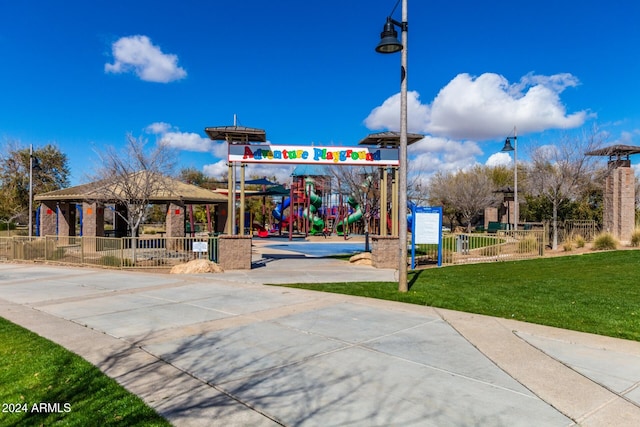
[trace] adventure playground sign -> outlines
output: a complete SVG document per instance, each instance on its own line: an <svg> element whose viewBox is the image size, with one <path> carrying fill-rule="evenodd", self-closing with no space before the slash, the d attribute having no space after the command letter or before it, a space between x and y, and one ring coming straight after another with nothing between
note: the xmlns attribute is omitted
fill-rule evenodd
<svg viewBox="0 0 640 427"><path fill-rule="evenodd" d="M395 166L399 165L398 148L358 147L309 146L263 145L231 144L229 148L228 161L244 163L315 164L360 165L366 166L377 165Z"/></svg>

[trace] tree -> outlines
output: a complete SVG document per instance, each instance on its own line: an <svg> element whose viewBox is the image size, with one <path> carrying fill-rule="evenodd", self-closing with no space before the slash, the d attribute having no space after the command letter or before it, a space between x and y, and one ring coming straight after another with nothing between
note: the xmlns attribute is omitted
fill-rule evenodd
<svg viewBox="0 0 640 427"><path fill-rule="evenodd" d="M380 217L380 227L386 226L386 214L378 215L380 208L380 191L377 184L380 182L380 169L376 167L344 166L327 166L327 175L331 177L342 194L349 196L356 206L359 206L362 212L364 220L364 232L369 233L369 228L370 218Z"/></svg>
<svg viewBox="0 0 640 427"><path fill-rule="evenodd" d="M94 193L96 199L107 200L126 207L126 214L119 214L129 227L132 236L137 236L139 227L146 214L151 197L159 193L172 193L169 177L174 169L176 156L171 148L167 145L160 143L148 150L145 139L136 138L129 134L127 138L127 143L120 153L113 147L108 147L103 151L97 153L101 162L101 166L96 177L98 184Z"/></svg>
<svg viewBox="0 0 640 427"><path fill-rule="evenodd" d="M491 168L477 166L467 170L461 170L454 173L450 172L438 172L430 179L429 190L430 199L434 205L442 205L445 211L453 212L460 216L462 223L467 227L467 232L471 232L471 224L475 216L482 212L486 207L494 205L497 201L497 196L495 192L495 185L491 177Z"/></svg>
<svg viewBox="0 0 640 427"><path fill-rule="evenodd" d="M581 193L591 185L593 175L596 171L596 158L585 154L602 146L604 136L594 128L589 132L577 137L564 136L554 146L545 146L536 148L531 154L527 182L528 188L533 196L540 196L547 199L551 203L552 213L552 227L553 231L552 248L557 250L558 242L558 213L562 205L570 201L575 201Z"/></svg>
<svg viewBox="0 0 640 427"><path fill-rule="evenodd" d="M29 199L29 182L30 148L21 146L15 142L6 144L3 148L3 154L0 158L0 201L0 218L9 221L28 217ZM34 165L32 174L33 195L60 189L69 186L69 171L67 156L52 144L48 144L43 147L33 149L33 159Z"/></svg>

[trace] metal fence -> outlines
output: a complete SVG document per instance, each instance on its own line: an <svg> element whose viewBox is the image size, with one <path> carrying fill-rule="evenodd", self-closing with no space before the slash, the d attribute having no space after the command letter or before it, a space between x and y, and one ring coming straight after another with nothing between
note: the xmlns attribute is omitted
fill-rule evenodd
<svg viewBox="0 0 640 427"><path fill-rule="evenodd" d="M42 261L116 268L170 268L175 265L199 258L207 259L215 262L218 258L218 237L199 236L195 237L148 237L126 238L54 236L37 237L0 237L0 260Z"/></svg>
<svg viewBox="0 0 640 427"><path fill-rule="evenodd" d="M545 241L545 232L541 230L501 230L494 234L480 234L454 233L443 236L442 243L442 265L448 265L519 260L536 258L544 255ZM422 245L416 245L416 267L437 263L438 251L437 245Z"/></svg>

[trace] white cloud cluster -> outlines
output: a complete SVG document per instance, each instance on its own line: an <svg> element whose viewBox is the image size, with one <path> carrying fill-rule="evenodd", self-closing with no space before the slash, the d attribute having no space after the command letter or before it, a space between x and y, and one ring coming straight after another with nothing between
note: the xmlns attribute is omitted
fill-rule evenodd
<svg viewBox="0 0 640 427"><path fill-rule="evenodd" d="M165 83L185 78L187 74L185 70L178 66L178 57L173 54L164 54L159 47L152 44L150 39L146 36L140 35L123 37L112 44L112 51L114 62L105 64L105 72L110 73L120 73L133 72L141 79L145 81Z"/></svg>
<svg viewBox="0 0 640 427"><path fill-rule="evenodd" d="M565 73L548 76L528 74L512 85L505 77L492 73L486 73L476 77L463 73L455 77L441 90L430 104L421 103L419 92L412 91L407 93L408 125L409 132L429 134L423 140L409 147L409 154L413 170L421 174L430 174L436 171L464 169L477 163L477 157L483 154L478 141L502 139L516 127L519 135L544 131L550 129L568 129L580 127L591 115L587 110L569 114L559 96L565 89L579 85L578 79L571 74ZM386 129L395 131L399 130L400 94L395 94L373 109L364 121L365 126L372 130ZM512 163L509 153L497 153L490 156L485 163L491 165Z"/></svg>
<svg viewBox="0 0 640 427"><path fill-rule="evenodd" d="M560 99L560 95L566 88L578 86L579 82L575 77L567 73L548 76L530 74L525 76L517 83L511 84L502 76L492 73L486 73L476 77L463 73L451 80L438 94L430 105L421 104L418 92L408 92L408 126L410 132L421 132L456 139L466 139L478 141L501 137L508 133L515 125L521 133L539 132L549 129L569 129L581 126L590 115L586 110L568 114ZM376 130L382 129L397 130L399 126L400 96L396 94L386 100L381 106L374 108L364 122L369 129Z"/></svg>
<svg viewBox="0 0 640 427"><path fill-rule="evenodd" d="M266 177L269 179L275 176L277 182L284 183L290 182L291 174L293 170L293 166L274 164L258 164L248 163L245 172L245 177L248 181L252 177ZM226 160L219 160L218 162L206 165L203 168L203 173L208 176L213 177L224 177L225 181L228 171L228 165ZM236 179L240 179L238 171Z"/></svg>
<svg viewBox="0 0 640 427"><path fill-rule="evenodd" d="M227 158L227 144L213 141L207 137L203 137L196 133L181 132L167 123L161 122L156 122L146 127L146 133L158 135L159 142L164 143L171 147L181 150L196 152L209 152L214 156L220 158Z"/></svg>
<svg viewBox="0 0 640 427"><path fill-rule="evenodd" d="M424 138L408 147L408 154L410 158L409 165L409 174L416 175L428 176L437 171L442 171L464 169L476 163L476 158L484 153L475 141L458 141L440 137L427 136Z"/></svg>

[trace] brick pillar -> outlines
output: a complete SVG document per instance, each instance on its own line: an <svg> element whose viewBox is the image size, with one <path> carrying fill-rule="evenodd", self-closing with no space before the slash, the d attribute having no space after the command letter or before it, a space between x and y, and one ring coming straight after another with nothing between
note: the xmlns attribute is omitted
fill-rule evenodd
<svg viewBox="0 0 640 427"><path fill-rule="evenodd" d="M166 237L185 237L185 207L172 203L170 203L167 210L166 219Z"/></svg>
<svg viewBox="0 0 640 427"><path fill-rule="evenodd" d="M83 221L82 234L86 237L100 237L104 236L104 208L96 202L92 203L83 202Z"/></svg>
<svg viewBox="0 0 640 427"><path fill-rule="evenodd" d="M252 243L251 236L245 235L221 235L218 239L218 264L225 270L251 269L252 257L251 245Z"/></svg>
<svg viewBox="0 0 640 427"><path fill-rule="evenodd" d="M606 178L604 195L603 226L604 230L611 233L624 244L628 244L635 227L635 180L633 169L629 166L617 166Z"/></svg>
<svg viewBox="0 0 640 427"><path fill-rule="evenodd" d="M58 236L75 236L76 214L76 210L75 203L59 203L58 228Z"/></svg>
<svg viewBox="0 0 640 427"><path fill-rule="evenodd" d="M57 202L46 201L48 202L43 202L40 206L40 236L51 236L57 234Z"/></svg>
<svg viewBox="0 0 640 427"><path fill-rule="evenodd" d="M494 207L489 207L484 209L484 229L487 230L489 225L489 222L498 222L498 208Z"/></svg>
<svg viewBox="0 0 640 427"><path fill-rule="evenodd" d="M399 238L395 236L372 236L372 249L371 253L372 261L372 266L376 268L391 268L398 269L400 260L400 254L398 248Z"/></svg>

